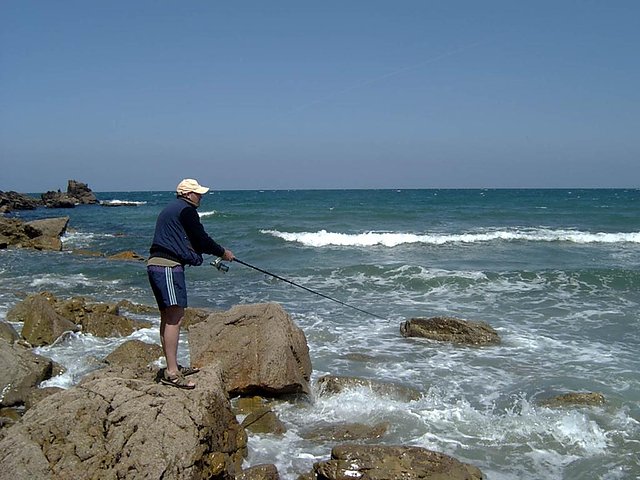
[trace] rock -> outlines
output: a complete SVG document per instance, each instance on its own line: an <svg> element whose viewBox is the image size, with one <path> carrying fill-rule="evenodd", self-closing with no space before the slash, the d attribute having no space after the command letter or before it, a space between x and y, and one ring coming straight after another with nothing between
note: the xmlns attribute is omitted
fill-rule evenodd
<svg viewBox="0 0 640 480"><path fill-rule="evenodd" d="M51 377L53 364L52 360L34 354L28 349L17 344L11 344L3 340L0 340L0 374L0 407L8 407L25 403L31 392L39 383Z"/></svg>
<svg viewBox="0 0 640 480"><path fill-rule="evenodd" d="M279 480L279 474L275 465L271 464L259 464L242 471L240 474L236 476L235 480Z"/></svg>
<svg viewBox="0 0 640 480"><path fill-rule="evenodd" d="M116 305L118 311L123 310L133 313L142 314L151 313L155 313L158 311L157 307L141 304L137 304L125 299L119 301ZM186 310L190 310L189 306Z"/></svg>
<svg viewBox="0 0 640 480"><path fill-rule="evenodd" d="M553 397L548 399L541 400L539 403L543 406L551 408L556 408L578 406L600 406L605 404L605 398L603 394L595 392L572 392Z"/></svg>
<svg viewBox="0 0 640 480"><path fill-rule="evenodd" d="M23 222L20 220L0 217L0 244L3 244L5 248L12 246L24 248L33 248L41 250L51 250L60 251L62 247L61 237L65 232L70 217L65 217L37 220L29 222Z"/></svg>
<svg viewBox="0 0 640 480"><path fill-rule="evenodd" d="M24 194L13 191L4 192L0 191L0 212L9 212L15 210L35 210L40 204L39 200Z"/></svg>
<svg viewBox="0 0 640 480"><path fill-rule="evenodd" d="M500 339L496 331L486 323L482 322L474 322L448 317L433 317L431 318L413 318L401 324L400 331L403 336L408 337L421 337L458 344L477 345L494 345L500 343Z"/></svg>
<svg viewBox="0 0 640 480"><path fill-rule="evenodd" d="M401 446L375 446L353 445L340 445L333 448L331 454L331 460L314 463L313 472L314 478L332 480L343 480L357 478L365 478L369 480L397 479L410 480L428 479L439 480L483 480L483 474L477 467L463 463L452 457L419 447Z"/></svg>
<svg viewBox="0 0 640 480"><path fill-rule="evenodd" d="M354 377L326 375L318 379L317 384L319 388L319 395L337 394L347 389L364 388L368 389L377 395L387 397L401 401L410 401L422 399L422 393L414 388L394 383Z"/></svg>
<svg viewBox="0 0 640 480"><path fill-rule="evenodd" d="M10 246L23 247L29 247L31 240L37 237L41 234L38 230L28 226L21 220L10 218L0 217L0 243L2 243L4 249Z"/></svg>
<svg viewBox="0 0 640 480"><path fill-rule="evenodd" d="M107 256L107 259L112 260L138 261L144 261L146 258L132 251L124 251L113 255Z"/></svg>
<svg viewBox="0 0 640 480"><path fill-rule="evenodd" d="M241 305L224 312L213 313L204 321L192 326L188 333L192 365L200 367L221 362L225 377L226 388L231 396L256 394L266 396L277 396L289 394L309 394L310 390L309 381L312 369L305 335L280 305L269 303L253 305Z"/></svg>
<svg viewBox="0 0 640 480"><path fill-rule="evenodd" d="M232 402L233 409L236 414L249 414L255 412L264 408L268 404L268 400L262 397L258 396L251 396L249 397L237 397L234 402Z"/></svg>
<svg viewBox="0 0 640 480"><path fill-rule="evenodd" d="M67 195L77 200L77 203L82 204L95 204L99 203L96 197L92 191L87 184L73 180L68 180Z"/></svg>
<svg viewBox="0 0 640 480"><path fill-rule="evenodd" d="M151 328L151 322L138 321L119 315L106 312L88 312L81 321L82 331L99 337L123 337L131 335L133 332L142 328Z"/></svg>
<svg viewBox="0 0 640 480"><path fill-rule="evenodd" d="M40 250L47 250L62 251L62 243L61 238L66 231L70 217L59 217L57 218L44 219L27 222L26 224L42 233L38 236L32 239L31 244L32 248Z"/></svg>
<svg viewBox="0 0 640 480"><path fill-rule="evenodd" d="M140 367L147 368L151 363L156 361L164 355L162 348L156 344L150 344L137 340L128 340L118 347L105 358L105 362L111 365L136 368Z"/></svg>
<svg viewBox="0 0 640 480"><path fill-rule="evenodd" d="M121 378L103 378L90 381L43 399L24 415L21 421L8 429L0 444L0 462L2 466L2 478L35 480L57 478L89 479L116 478L191 480L197 478L232 478L241 471L242 460L246 453L246 435L231 412L218 369L212 368L200 374L203 380L195 390L186 391L146 381Z"/></svg>
<svg viewBox="0 0 640 480"><path fill-rule="evenodd" d="M284 434L287 430L284 424L279 419L275 413L268 406L247 415L240 425L253 433L270 433L278 435Z"/></svg>
<svg viewBox="0 0 640 480"><path fill-rule="evenodd" d="M301 434L302 438L315 440L332 441L342 441L369 440L378 439L385 435L390 426L388 422L382 422L372 426L359 423L345 423L325 425L311 429Z"/></svg>
<svg viewBox="0 0 640 480"><path fill-rule="evenodd" d="M45 388L36 388L32 389L29 395L26 399L24 404L26 409L30 409L34 406L39 402L45 398L56 393L63 392L65 389L58 387L47 387Z"/></svg>
<svg viewBox="0 0 640 480"><path fill-rule="evenodd" d="M42 194L41 197L42 202L46 208L74 208L78 202L75 198L72 197L67 194L63 193L59 191L49 191Z"/></svg>
<svg viewBox="0 0 640 480"><path fill-rule="evenodd" d="M70 331L78 331L79 329L76 324L57 313L49 301L41 295L33 295L23 301L26 305L27 311L22 332L22 337L32 345L37 346L50 345L65 332Z"/></svg>
<svg viewBox="0 0 640 480"><path fill-rule="evenodd" d="M214 311L210 310L188 307L184 310L184 315L182 323L182 327L188 330L191 326L201 322L207 319Z"/></svg>
<svg viewBox="0 0 640 480"><path fill-rule="evenodd" d="M65 234L69 221L70 217L66 216L65 217L61 217L42 219L26 222L26 225L33 227L40 232L40 235L50 237L58 238Z"/></svg>
<svg viewBox="0 0 640 480"><path fill-rule="evenodd" d="M44 337L40 339L34 338L34 333L31 329L31 322L36 318L49 319L48 323L59 324L66 330L79 331L78 324L82 327L83 332L102 337L127 336L139 329L151 327L151 322L135 320L120 315L118 304L100 303L88 303L84 297L73 297L67 300L59 300L49 292L44 292L26 297L27 298L13 307L7 314L7 318L13 321L21 321L26 323L23 329L23 337L34 345L39 345L51 343L62 333L59 328L54 332L50 332L50 336L55 338ZM43 312L48 312L44 317ZM52 321L57 319L57 323Z"/></svg>
<svg viewBox="0 0 640 480"><path fill-rule="evenodd" d="M8 342L8 343L12 343L19 340L21 337L11 324L7 323L9 322L0 321L0 338Z"/></svg>

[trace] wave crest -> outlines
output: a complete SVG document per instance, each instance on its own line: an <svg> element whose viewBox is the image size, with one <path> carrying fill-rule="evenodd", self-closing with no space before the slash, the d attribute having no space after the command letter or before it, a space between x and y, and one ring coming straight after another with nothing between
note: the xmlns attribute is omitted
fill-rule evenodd
<svg viewBox="0 0 640 480"><path fill-rule="evenodd" d="M339 233L322 230L315 232L283 232L275 230L261 230L261 233L277 237L289 242L295 242L308 246L318 247L329 246L350 246L363 247L380 245L381 246L392 247L404 244L415 244L440 245L454 243L479 243L497 241L563 242L568 242L581 244L600 243L640 243L640 232L593 233L580 231L544 229L512 230L508 229L474 233L450 234L422 234L394 232L367 232L356 234Z"/></svg>

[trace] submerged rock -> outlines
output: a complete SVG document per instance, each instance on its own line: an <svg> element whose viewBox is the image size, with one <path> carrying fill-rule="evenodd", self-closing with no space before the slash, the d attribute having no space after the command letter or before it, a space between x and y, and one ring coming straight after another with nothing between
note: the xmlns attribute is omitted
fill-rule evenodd
<svg viewBox="0 0 640 480"><path fill-rule="evenodd" d="M498 334L491 326L484 322L476 322L449 317L434 317L430 318L413 318L400 325L400 333L405 337L419 337L458 344L475 345L495 345L500 343L500 338Z"/></svg>
<svg viewBox="0 0 640 480"><path fill-rule="evenodd" d="M380 438L384 436L388 430L390 425L388 422L382 422L372 426L360 423L343 423L323 425L312 428L306 431L302 432L301 436L306 439L329 441L343 441L366 440L372 440Z"/></svg>
<svg viewBox="0 0 640 480"><path fill-rule="evenodd" d="M318 379L319 395L337 394L347 389L361 388L365 388L370 390L377 395L403 401L419 400L422 396L421 392L411 387L390 382L384 382L376 380L353 377L326 375Z"/></svg>
<svg viewBox="0 0 640 480"><path fill-rule="evenodd" d="M550 398L542 400L539 402L542 406L546 406L552 408L556 408L576 406L599 406L605 404L605 398L603 394L595 392L571 392L569 393L563 394Z"/></svg>
<svg viewBox="0 0 640 480"><path fill-rule="evenodd" d="M410 480L430 479L437 480L480 480L484 478L482 473L477 467L463 463L452 457L420 447L400 446L339 445L332 449L330 460L319 462L315 464L310 478L333 480L343 480L351 478L365 478L369 480L397 479Z"/></svg>
<svg viewBox="0 0 640 480"><path fill-rule="evenodd" d="M254 433L269 433L279 435L284 434L287 430L284 424L280 421L275 412L268 407L264 407L254 411L245 417L241 425L244 428L249 430Z"/></svg>

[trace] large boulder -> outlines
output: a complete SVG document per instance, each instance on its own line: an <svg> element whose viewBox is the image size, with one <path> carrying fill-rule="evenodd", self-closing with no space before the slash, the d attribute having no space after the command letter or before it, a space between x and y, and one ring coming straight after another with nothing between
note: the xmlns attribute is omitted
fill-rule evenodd
<svg viewBox="0 0 640 480"><path fill-rule="evenodd" d="M403 446L376 446L354 445L340 445L333 448L331 454L331 460L315 463L310 477L325 480L343 480L351 478L364 478L371 480L401 479L406 480L480 480L484 478L482 473L477 467L463 463L452 457L419 447Z"/></svg>
<svg viewBox="0 0 640 480"><path fill-rule="evenodd" d="M0 217L0 248L5 248L12 246L26 248L34 248L40 250L51 250L58 251L62 250L62 242L60 237L65 233L69 221L69 217L65 217L37 220L26 222L16 219Z"/></svg>
<svg viewBox="0 0 640 480"><path fill-rule="evenodd" d="M223 388L219 370L213 367L200 372L199 386L194 390L186 391L157 384L151 381L120 378L99 378L44 398L25 414L21 422L9 428L0 443L1 479L51 480L60 478L87 479L108 478L155 479L215 479L232 478L241 471L242 460L246 453L246 435L236 421Z"/></svg>
<svg viewBox="0 0 640 480"><path fill-rule="evenodd" d="M24 404L31 394L33 389L41 382L51 377L53 369L53 363L50 359L34 354L28 349L17 344L13 344L0 339L0 373L0 407L5 407Z"/></svg>
<svg viewBox="0 0 640 480"><path fill-rule="evenodd" d="M37 346L50 345L64 333L68 331L78 331L79 329L76 324L57 313L49 301L42 295L32 295L23 301L21 307L25 309L26 313L22 330L22 337L32 345Z"/></svg>
<svg viewBox="0 0 640 480"><path fill-rule="evenodd" d="M204 321L193 325L189 330L190 359L193 365L199 367L221 362L225 377L226 388L230 395L250 395L277 396L289 394L310 394L309 382L312 369L305 335L280 305L272 303L237 306L227 311L213 313Z"/></svg>
<svg viewBox="0 0 640 480"><path fill-rule="evenodd" d="M38 200L30 196L13 191L4 192L0 190L0 213L4 213L16 210L34 210L41 204Z"/></svg>
<svg viewBox="0 0 640 480"><path fill-rule="evenodd" d="M475 322L449 317L434 317L430 318L413 318L401 324L400 329L401 334L406 337L421 337L439 341L451 342L456 344L477 345L494 345L500 343L500 338L497 332L485 322Z"/></svg>
<svg viewBox="0 0 640 480"><path fill-rule="evenodd" d="M95 204L99 203L96 197L92 191L87 184L74 180L68 180L67 195L77 200L77 203L82 204Z"/></svg>
<svg viewBox="0 0 640 480"><path fill-rule="evenodd" d="M40 232L40 235L32 239L31 246L36 249L41 250L47 250L62 251L62 242L61 238L65 233L68 225L69 217L59 217L57 218L41 219L28 222L25 225L35 229Z"/></svg>

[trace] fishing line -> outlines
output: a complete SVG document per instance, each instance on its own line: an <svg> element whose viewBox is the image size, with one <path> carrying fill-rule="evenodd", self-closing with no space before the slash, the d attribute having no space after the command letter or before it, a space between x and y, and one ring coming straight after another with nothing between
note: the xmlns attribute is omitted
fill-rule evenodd
<svg viewBox="0 0 640 480"><path fill-rule="evenodd" d="M347 307L372 316L381 319L385 318L376 314L344 302L310 288L304 286L285 278L248 263L234 257L234 261L239 263L264 274L268 275L309 292L317 295L334 302ZM221 263L221 258L211 262L211 265L224 272L228 271L228 266Z"/></svg>

